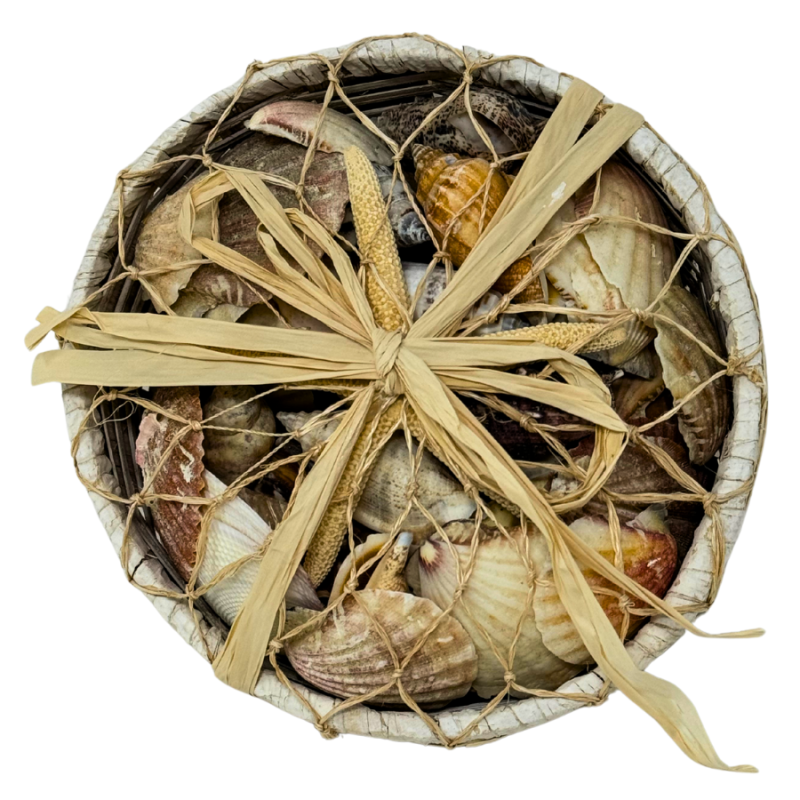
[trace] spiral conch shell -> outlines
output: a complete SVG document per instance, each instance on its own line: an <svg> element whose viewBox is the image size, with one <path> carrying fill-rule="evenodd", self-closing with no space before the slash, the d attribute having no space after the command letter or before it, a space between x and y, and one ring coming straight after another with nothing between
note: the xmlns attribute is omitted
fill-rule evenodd
<svg viewBox="0 0 800 800"><path fill-rule="evenodd" d="M448 254L456 266L463 264L481 234L496 212L510 187L503 172L492 170L488 161L480 158L466 159L416 144L412 149L416 168L417 198L444 252ZM503 293L510 291L531 269L531 257L524 257L510 266L497 283L498 290ZM520 302L540 302L544 296L543 276L539 275L515 297Z"/></svg>
<svg viewBox="0 0 800 800"><path fill-rule="evenodd" d="M477 663L475 647L462 625L430 601L410 594L383 590L365 590L346 596L339 606L319 617L319 621L286 640L284 650L292 666L300 676L319 689L342 698L356 697L375 691L388 684L388 688L365 701L376 706L406 705L394 680L396 667L391 652L396 654L399 666L410 656L400 676L404 690L422 707L439 706L464 696L475 679ZM308 612L289 612L286 627L287 632L314 618ZM391 647L375 627L380 626ZM432 631L415 650L426 632Z"/></svg>
<svg viewBox="0 0 800 800"><path fill-rule="evenodd" d="M588 227L581 233L572 237L545 269L548 279L562 295L582 309L597 311L647 308L656 298L668 278L675 259L671 237L628 222L610 221ZM667 228L666 219L655 195L636 173L620 163L611 160L601 169L598 192L596 180L590 180L556 212L539 237L537 244L543 243L562 232L565 226L586 216L590 211L595 215L623 217ZM608 353L608 363L619 366L636 356L653 339L653 332L637 320L627 324L628 336L621 346Z"/></svg>
<svg viewBox="0 0 800 800"><path fill-rule="evenodd" d="M477 534L479 538L473 567L461 596L451 613L464 627L474 642L478 658L478 669L473 688L480 697L491 698L507 687L507 673L513 673L516 683L526 688L553 690L578 672L579 668L560 659L546 647L533 615L531 575L522 555L527 556L531 539L519 527L509 530L510 538L481 529ZM471 559L474 524L457 522L445 527L450 544L437 533L427 539L418 552L420 594L446 609L453 601L459 587L459 573L466 575ZM511 650L515 644L513 663L509 663Z"/></svg>
<svg viewBox="0 0 800 800"><path fill-rule="evenodd" d="M435 526L424 514L415 508L404 516L408 503L408 490L414 475L413 453L417 449L415 444L410 457L404 436L397 432L387 443L376 460L353 515L356 521L380 533L391 533L402 519L402 530L411 532L418 539L434 530ZM416 477L416 496L419 502L440 525L458 519L468 519L475 513L476 505L446 468L426 450L422 455ZM312 428L299 439L304 450L325 441L334 431L337 423L333 422ZM313 418L314 414L306 412L278 412L278 418L288 431L302 430Z"/></svg>
<svg viewBox="0 0 800 800"><path fill-rule="evenodd" d="M205 462L209 469L223 479L230 482L237 479L271 451L275 429L275 417L263 398L257 398L257 391L251 386L223 386L214 388L210 398L203 408L203 413L210 427L205 429ZM215 428L234 428L239 430L215 430Z"/></svg>
<svg viewBox="0 0 800 800"><path fill-rule="evenodd" d="M629 523L621 525L620 542L625 574L657 596L663 596L670 584L677 565L677 544L667 529L663 509L652 505ZM544 542L540 541L533 607L536 624L548 649L563 660L573 664L585 664L593 662L555 588L552 573L552 566ZM621 591L591 569L582 565L582 572L609 620L618 632L632 632L644 621L643 617L629 616L628 621L619 600ZM582 517L569 526L584 542L610 562L614 563L614 549L608 521L599 517ZM642 606L641 602L629 600L630 607Z"/></svg>
<svg viewBox="0 0 800 800"><path fill-rule="evenodd" d="M724 376L714 381L680 407L678 414L680 430L687 444L691 461L697 464L705 464L722 445L727 429L730 411L727 381ZM700 346L682 331L669 324L656 319L655 324L658 334L655 347L661 361L664 382L677 403L722 369L720 363L711 358ZM673 284L659 304L657 311L675 322L720 356L723 352L719 338L700 304L687 290Z"/></svg>

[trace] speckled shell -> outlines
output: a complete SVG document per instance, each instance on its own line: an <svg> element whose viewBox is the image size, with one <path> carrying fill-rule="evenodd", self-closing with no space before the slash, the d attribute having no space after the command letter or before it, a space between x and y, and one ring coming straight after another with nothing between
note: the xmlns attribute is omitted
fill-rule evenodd
<svg viewBox="0 0 800 800"><path fill-rule="evenodd" d="M685 404L678 412L680 430L687 444L691 460L698 464L705 464L721 447L728 428L730 409L728 379L722 375ZM698 386L724 367L708 356L699 345L673 326L657 320L655 324L658 334L654 345L662 363L664 381L676 402L687 396ZM673 285L659 304L658 311L677 323L719 355L724 354L719 339L698 300L680 286Z"/></svg>
<svg viewBox="0 0 800 800"><path fill-rule="evenodd" d="M157 469L162 456L178 433L185 428L184 424L161 415L147 413L142 419L136 445L136 461L142 471L146 486L152 479L149 489L152 493L188 497L202 497L205 486L203 459L203 431L187 431L182 435L180 445L173 448L161 468ZM151 506L155 527L170 559L184 580L188 580L195 564L197 543L202 517L202 506L156 499ZM202 413L198 387L156 388L152 401L167 411L189 421L201 421Z"/></svg>
<svg viewBox="0 0 800 800"><path fill-rule="evenodd" d="M590 227L580 235L573 237L561 252L546 268L547 279L565 296L584 309L603 311L627 308L646 308L657 296L667 279L675 259L672 238L627 223L610 222ZM592 207L597 180L592 179L564 204L545 227L536 243L541 243L559 233L564 226L587 215L590 211L598 215L628 217L667 228L666 219L655 195L637 175L621 163L610 161L601 170L598 202ZM620 365L632 358L652 340L653 332L635 320L628 324L628 337L625 343L608 354L608 363Z"/></svg>
<svg viewBox="0 0 800 800"><path fill-rule="evenodd" d="M389 648L372 623L370 614L385 632L400 662L409 655L427 629L442 616L441 610L431 601L405 593L365 590L345 598L342 604L327 614L317 625L287 640L284 649L294 669L307 681L321 690L342 698L359 696L392 682L395 668ZM475 678L477 661L475 647L463 627L452 617L446 616L411 658L403 672L402 683L409 695L423 707L439 706L464 696ZM368 701L374 706L405 705L395 685ZM308 613L287 614L287 632L310 618Z"/></svg>
<svg viewBox="0 0 800 800"><path fill-rule="evenodd" d="M504 92L485 87L472 86L470 90L470 102L474 116L493 144L499 156L531 150L545 123L533 117L520 101ZM436 117L415 139L417 143L470 156L484 156L488 154L486 144L479 135L466 110L465 99L463 93ZM400 144L404 143L432 111L442 104L445 98L440 96L413 101L383 112L376 120L377 126Z"/></svg>
<svg viewBox="0 0 800 800"><path fill-rule="evenodd" d="M237 479L270 452L274 440L270 434L275 434L275 417L263 398L252 400L258 393L255 388L248 386L222 386L213 388L210 398L203 408L203 415L209 425L224 428L236 428L242 431L216 430L212 427L205 429L205 463L212 472L229 482Z"/></svg>
<svg viewBox="0 0 800 800"><path fill-rule="evenodd" d="M477 694L484 698L491 698L505 689L505 668L492 650L490 639L504 659L508 658L520 620L521 628L512 669L518 684L530 689L555 689L580 670L555 656L545 647L533 616L530 576L519 550L526 553L531 537L524 535L519 528L511 530L513 542L499 534L493 535L481 530L473 568L459 602L455 605L452 614L465 628L475 644L478 657L478 671L473 687ZM457 560L463 573L470 563L471 542L463 540L450 545L435 533L420 547L418 560L421 594L444 608L451 603L459 586ZM450 535L451 530L465 528L457 523L444 529Z"/></svg>
<svg viewBox="0 0 800 800"><path fill-rule="evenodd" d="M663 596L670 584L677 565L677 546L656 511L648 510L638 516L635 521L621 527L620 537L625 574L658 596ZM585 664L593 662L556 591L546 545L541 541L536 544L541 554L536 579L533 606L537 626L548 649L563 660L573 664ZM610 562L614 562L614 551L607 521L601 518L583 517L569 526L584 542ZM582 566L582 572L607 616L617 631L621 633L624 616L618 601L619 590L588 567ZM643 622L643 618L631 616L628 631L632 632ZM611 596L606 591L615 592Z"/></svg>

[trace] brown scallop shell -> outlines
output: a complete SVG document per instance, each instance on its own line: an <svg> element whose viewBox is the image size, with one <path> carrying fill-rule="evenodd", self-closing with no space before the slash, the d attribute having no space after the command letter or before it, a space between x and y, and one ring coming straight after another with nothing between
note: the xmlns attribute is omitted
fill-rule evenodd
<svg viewBox="0 0 800 800"><path fill-rule="evenodd" d="M292 666L302 678L321 690L342 698L361 696L392 682L395 668L387 643L375 627L373 620L382 628L400 662L410 655L428 629L439 620L438 624L405 666L402 677L403 688L422 707L439 706L464 696L475 678L477 667L475 647L463 627L451 616L445 616L433 602L410 594L383 590L364 590L348 596L335 609L319 617L319 622L301 633L286 640L284 650ZM405 705L397 686L393 685L368 701L372 706ZM287 614L287 632L312 618L307 612Z"/></svg>
<svg viewBox="0 0 800 800"><path fill-rule="evenodd" d="M136 445L136 461L143 473L145 485L153 478L149 488L151 493L188 497L202 497L204 492L203 431L187 431L181 438L180 444L173 448L163 465L156 471L160 459L176 436L186 425L161 415L149 413L143 417ZM189 578L196 559L196 549L202 517L202 506L181 503L177 501L156 500L151 506L155 527L170 559L185 581ZM202 413L198 387L193 387L156 388L152 401L169 412L189 421L202 421Z"/></svg>
<svg viewBox="0 0 800 800"><path fill-rule="evenodd" d="M620 538L625 574L661 598L669 587L677 566L677 547L663 520L663 515L652 506L630 523L621 526ZM547 555L537 573L533 604L535 620L545 645L552 653L568 663L587 664L592 660L556 590L552 574L552 566ZM619 589L588 567L581 565L581 571L613 626L621 634L625 616L619 604ZM610 562L614 563L614 550L608 524L605 519L594 517L583 517L569 526L584 542ZM627 632L631 632L641 625L645 618L630 616ZM640 607L643 603L631 600L633 607Z"/></svg>
<svg viewBox="0 0 800 800"><path fill-rule="evenodd" d="M730 414L729 390L727 377L723 375L682 406L678 413L680 429L687 444L692 463L705 464L721 447L728 429ZM658 334L655 345L662 364L664 380L675 401L679 402L723 367L704 352L700 346L683 332L657 319L655 323ZM719 355L723 355L722 346L715 330L697 299L680 286L672 285L657 308L658 312L671 319Z"/></svg>

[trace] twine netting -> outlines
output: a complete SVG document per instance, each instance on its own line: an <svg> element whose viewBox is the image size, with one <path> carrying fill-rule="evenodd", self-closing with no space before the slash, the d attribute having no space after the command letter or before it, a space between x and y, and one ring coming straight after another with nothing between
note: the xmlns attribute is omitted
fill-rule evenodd
<svg viewBox="0 0 800 800"><path fill-rule="evenodd" d="M454 459L420 419L420 406L405 393L407 378L398 367L399 352L414 324L412 314L426 280L408 303L389 286L368 253L370 243L355 244L337 231L329 231L330 240L354 257L356 281L363 289L371 276L395 305L402 319L398 333L371 337L376 376L255 382L272 385L232 408L266 401L278 391L319 390L340 396L297 431L274 433L274 447L215 497L162 494L152 489L158 473L189 437L209 431L238 432L215 421L223 412L205 418L185 417L168 405L156 403L136 382L99 389L72 443L78 477L88 490L128 509L120 557L129 581L145 593L187 602L211 662L221 656L206 639L207 594L249 562L273 559L271 536L260 549L220 570L211 580L198 583L210 525L220 508L288 466L297 472L295 488L288 500L284 520L295 511L299 493L328 447L323 443L304 450L298 446L300 437L331 422L359 417L364 446L347 465L347 480L339 480L329 502L345 508L343 542L354 563L341 594L318 615L294 626L282 605L264 655L280 681L314 717L317 729L326 737L336 736L336 716L358 704L374 702L390 689L398 693L403 705L420 716L441 744L449 748L468 743L475 729L498 705L512 696L559 697L584 703L603 703L612 685L610 677L599 695L542 690L517 681L515 651L532 608L534 591L544 580L527 545L538 526L518 508L522 539L502 517L496 491L477 480L462 460ZM452 391L492 414L502 414L542 439L553 459L525 462L527 468L546 467L580 487L564 496L544 492L544 501L558 515L577 510L592 499L605 504L614 559L597 594L614 597L624 618L616 634L624 641L636 620L662 614L701 634L682 614L703 612L716 600L726 556L720 513L728 501L751 492L753 476L732 493L710 492L647 434L672 419L710 386L737 376L765 388L761 342L748 352L719 353L658 308L672 285L690 284L699 244L715 241L731 248L745 264L738 242L726 227L724 235L710 229L689 233L630 218L596 214L597 192L589 212L544 241L537 239L516 256L532 258L532 270L485 314L462 315L449 329L449 339L472 339L482 326L496 323L502 316L565 312L547 302L519 302L519 298L574 239L590 228L611 225L633 226L672 238L680 252L661 291L647 307L600 312L569 308L570 318L605 322L603 328L587 336L588 341L630 321L667 326L698 348L719 368L656 418L637 424L619 424L620 442L609 463L580 465L557 435L562 427L545 424L500 398L514 393L456 385ZM394 142L348 95L345 64L353 51L376 38L353 43L335 62L320 54L280 60L284 63L315 61L327 71L327 86L319 91L322 109L298 179L230 167L214 159L230 120L249 117L255 107L239 112L241 98L253 76L279 62L254 62L197 153L173 156L145 170L121 172L118 178L118 260L116 272L81 305L67 315L43 317L41 324L81 348L109 346L85 332L87 323L107 332L106 317L97 313L108 299L138 283L157 312L169 318L175 314L152 279L159 275L226 260L206 257L160 269L139 269L129 257L139 220L124 208L127 188L160 180L168 170L180 167L163 186L162 198L182 180L205 181L213 192L227 180L226 190L246 196L250 182L291 190L303 215L289 215L300 237L331 256L332 248L318 228L324 224L306 197L306 183L327 109L335 102L386 144L393 154L393 176L424 223L435 246L426 277L443 264L449 286L459 273L446 250L458 213L442 238L429 226L401 164L422 131L461 97L471 121L487 148L490 173L473 199L482 207L481 228L488 232L501 218L483 219L492 175L526 159L528 152L500 155L472 109L470 95L484 68L516 57L469 59L461 52L426 36L464 63L461 79L404 142ZM529 600L516 624L510 647L501 648L478 620L471 619L501 667L504 685L458 735L446 735L433 711L421 707L403 684L408 665L454 612L468 590L484 526L513 546L527 577ZM624 580L619 504L698 503L710 520L713 563L712 585L706 603L673 607ZM391 635L362 597L364 578L390 553L412 511L424 516L450 551L457 569L457 586L450 603L400 655ZM385 683L342 700L325 713L317 710L280 653L320 623L320 619L343 611L346 602L358 608L392 664ZM173 434L154 471L135 491L122 492L86 478L77 467L82 434L96 426L115 424L145 412L173 422ZM195 564L184 588L171 591L138 581L130 566L130 544L138 519L159 503L178 503L202 509ZM388 441L399 432L405 441L410 476L405 504L381 549L361 564L354 557L361 535L352 518L365 483ZM425 452L446 464L476 506L466 563L462 562L448 533L419 499L419 470ZM637 447L671 477L679 491L628 494L611 491L603 486L625 447ZM556 385L565 394L571 360L564 363L541 350L540 357L524 361L531 378ZM272 300L272 279L260 281L247 265L224 262L288 330L291 326ZM254 353L232 355L243 370L270 360ZM692 758L721 766L712 749L687 747ZM592 129L615 107L595 102ZM596 431L596 450L601 449L601 425L595 420L585 424ZM702 190L707 210L712 202L701 179L686 165ZM335 279L316 276L316 287L332 287ZM566 352L574 355L587 342L575 341ZM192 241L192 215L185 214L188 237ZM224 342L217 350L224 356L232 353ZM143 349L154 354L162 345Z"/></svg>

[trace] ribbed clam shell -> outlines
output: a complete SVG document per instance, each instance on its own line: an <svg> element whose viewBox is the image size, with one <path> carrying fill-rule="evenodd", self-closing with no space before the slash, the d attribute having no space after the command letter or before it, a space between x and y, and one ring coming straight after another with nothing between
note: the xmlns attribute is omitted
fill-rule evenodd
<svg viewBox="0 0 800 800"><path fill-rule="evenodd" d="M627 308L645 308L654 301L667 280L674 261L674 249L670 237L625 222L605 222L588 228L580 235L574 236L559 254L546 268L547 277L560 292L584 309L602 311ZM601 170L599 197L592 214L631 218L666 228L666 219L656 197L643 181L624 165L611 160ZM564 226L587 215L591 209L596 187L595 179L590 181L556 213L540 235L539 244L559 233ZM631 359L653 339L653 333L635 319L628 326L628 337L624 345L608 354L608 363L619 365Z"/></svg>
<svg viewBox="0 0 800 800"><path fill-rule="evenodd" d="M259 393L251 386L224 386L214 388L210 398L203 408L204 417L212 427L205 429L205 463L212 472L229 482L237 479L270 452L274 440L270 434L275 434L275 417L263 398L252 400ZM237 428L240 432L226 430L215 430L214 426L222 428Z"/></svg>
<svg viewBox="0 0 800 800"><path fill-rule="evenodd" d="M559 659L545 646L534 620L528 571L518 549L526 552L529 538L516 529L512 541L499 534L482 537L476 552L474 566L460 599L451 612L468 632L474 642L478 657L478 670L473 689L483 698L493 697L506 687L505 668L491 649L490 639L504 659L508 659L518 626L522 622L512 669L518 684L530 689L555 689L563 682L577 673L579 669ZM455 596L459 585L456 558L463 572L469 566L471 545L467 542L450 545L434 533L420 548L418 562L421 594L443 608L447 608Z"/></svg>
<svg viewBox="0 0 800 800"><path fill-rule="evenodd" d="M542 129L543 121L535 119L521 102L504 92L486 87L473 87L470 91L470 102L474 116L483 130L490 139L498 155L524 152L531 149ZM463 93L419 133L415 141L421 144L470 156L486 155L488 149L467 112ZM432 111L442 104L444 97L436 96L403 104L382 113L376 120L377 126L400 144L404 143Z"/></svg>
<svg viewBox="0 0 800 800"><path fill-rule="evenodd" d="M721 376L682 406L678 413L680 429L687 444L692 463L703 464L713 457L722 444L729 425L730 407L727 377ZM703 382L722 369L721 365L706 354L700 346L678 329L656 320L657 335L655 347L662 363L664 382L677 403ZM681 326L720 356L723 352L719 339L698 300L680 286L673 285L664 297L657 310Z"/></svg>
<svg viewBox="0 0 800 800"><path fill-rule="evenodd" d="M401 663L417 645L426 630L442 616L441 610L431 601L405 593L365 590L345 598L340 606L325 615L317 625L287 640L284 649L293 667L300 676L319 689L342 698L356 697L372 691L392 681L395 667L387 644L375 628L370 616L382 627ZM402 677L403 688L422 706L440 705L465 696L476 675L476 652L472 642L463 627L448 615L438 625L405 666ZM404 704L398 688L394 686L369 700L370 704L379 706ZM307 613L291 614L287 615L287 632L309 618Z"/></svg>
<svg viewBox="0 0 800 800"><path fill-rule="evenodd" d="M208 528L205 551L198 574L198 585L202 586L212 581L221 570L239 560L256 552L264 543L271 531L270 526L242 498L234 497L216 508ZM205 596L218 615L228 624L232 623L250 591L259 569L261 558L251 558L206 592ZM304 570L300 567L291 582L286 597L287 605L320 610L322 606ZM206 485L205 496L211 498L219 496L226 490L227 486L207 470L204 474Z"/></svg>
<svg viewBox="0 0 800 800"><path fill-rule="evenodd" d="M620 538L625 574L658 596L663 596L670 584L677 565L677 546L658 512L648 509L627 525L621 525ZM542 563L536 578L533 606L537 627L547 648L558 657L572 664L588 664L592 660L555 588L550 561L545 547L541 547ZM584 542L610 562L614 562L614 550L607 520L595 517L583 517L569 526ZM622 629L624 615L617 596L619 590L588 567L582 566L582 572L609 620L619 633ZM645 619L631 615L628 631L634 631ZM610 590L616 594L612 595L603 593Z"/></svg>

